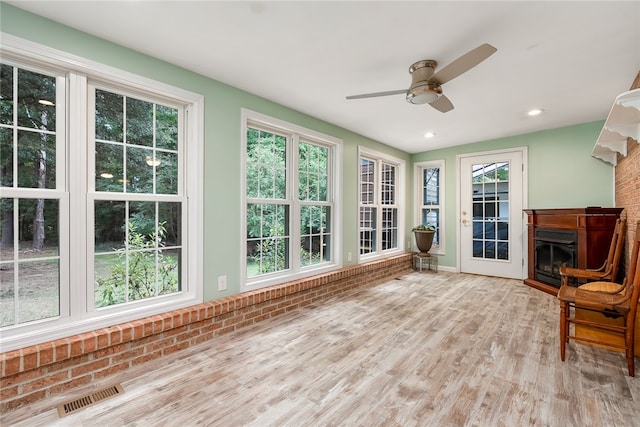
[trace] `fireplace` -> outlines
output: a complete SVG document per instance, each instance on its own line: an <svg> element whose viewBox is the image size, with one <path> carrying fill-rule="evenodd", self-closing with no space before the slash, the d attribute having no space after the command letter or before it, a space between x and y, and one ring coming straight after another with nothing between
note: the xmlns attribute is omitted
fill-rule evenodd
<svg viewBox="0 0 640 427"><path fill-rule="evenodd" d="M589 207L585 208L533 209L524 210L528 214L527 234L527 254L528 262L527 277L523 282L528 285L556 296L561 280L559 273L560 267L565 266L583 269L588 268L599 268L606 259L616 221L623 209L619 208L610 208Z"/></svg>
<svg viewBox="0 0 640 427"><path fill-rule="evenodd" d="M577 242L577 232L569 230L541 229L536 229L535 234L535 280L557 287L559 287L561 282L560 267L570 267L575 268L577 265L576 246Z"/></svg>

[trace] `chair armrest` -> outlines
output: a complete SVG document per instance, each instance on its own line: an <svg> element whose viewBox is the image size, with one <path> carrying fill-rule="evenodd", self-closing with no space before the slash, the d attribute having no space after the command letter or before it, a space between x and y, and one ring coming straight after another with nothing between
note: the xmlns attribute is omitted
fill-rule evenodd
<svg viewBox="0 0 640 427"><path fill-rule="evenodd" d="M561 267L560 272L561 276L574 277L574 278L592 280L598 280L603 278L610 274L609 270L604 271L596 270L585 269L581 269L566 267Z"/></svg>

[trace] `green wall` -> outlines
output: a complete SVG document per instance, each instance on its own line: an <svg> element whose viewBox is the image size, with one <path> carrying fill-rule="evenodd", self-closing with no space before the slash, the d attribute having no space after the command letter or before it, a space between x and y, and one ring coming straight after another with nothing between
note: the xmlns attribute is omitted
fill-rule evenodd
<svg viewBox="0 0 640 427"><path fill-rule="evenodd" d="M239 172L241 161L240 142L241 108L245 108L339 138L344 141L342 170L343 174L343 265L355 264L358 252L357 211L357 152L359 144L391 155L407 161L407 183L410 175L410 155L349 131L184 69L62 25L0 2L0 27L3 32L85 58L204 95L205 99L205 117L204 238L204 301L240 292L241 223L240 212L241 205ZM228 290L223 292L217 291L217 277L221 275L228 275ZM408 207L405 222L410 225L411 211ZM353 261L347 262L347 252L353 253ZM409 203L412 199L407 187L406 199Z"/></svg>
<svg viewBox="0 0 640 427"><path fill-rule="evenodd" d="M456 208L456 189L458 185L458 172L456 168L456 155L518 147L528 147L528 197L527 208L558 208L596 206L614 207L614 177L613 166L592 157L591 153L604 121L598 121L573 126L486 141L412 155L412 163L429 160L445 160L445 175L446 254L440 258L440 266L456 266L457 237Z"/></svg>

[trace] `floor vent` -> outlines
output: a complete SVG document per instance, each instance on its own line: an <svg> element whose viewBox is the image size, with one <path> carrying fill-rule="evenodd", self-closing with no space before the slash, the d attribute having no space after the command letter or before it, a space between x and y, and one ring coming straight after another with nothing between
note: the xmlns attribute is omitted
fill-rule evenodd
<svg viewBox="0 0 640 427"><path fill-rule="evenodd" d="M117 384L96 391L81 397L58 405L57 407L59 416L62 417L78 411L101 401L120 394L124 393L124 389L121 384Z"/></svg>

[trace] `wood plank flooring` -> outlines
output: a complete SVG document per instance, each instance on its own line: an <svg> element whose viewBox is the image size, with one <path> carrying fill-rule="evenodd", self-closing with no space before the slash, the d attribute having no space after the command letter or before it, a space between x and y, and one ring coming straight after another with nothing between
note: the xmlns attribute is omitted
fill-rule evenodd
<svg viewBox="0 0 640 427"><path fill-rule="evenodd" d="M189 349L117 377L126 393L60 419L54 405L83 394L90 388L2 415L2 425L33 426L192 426L588 426L640 426L640 377L628 378L623 354L572 343L567 346L567 362L560 362L558 343L559 309L557 299L514 280L441 272L409 274L376 286L360 288L312 307L307 307Z"/></svg>

